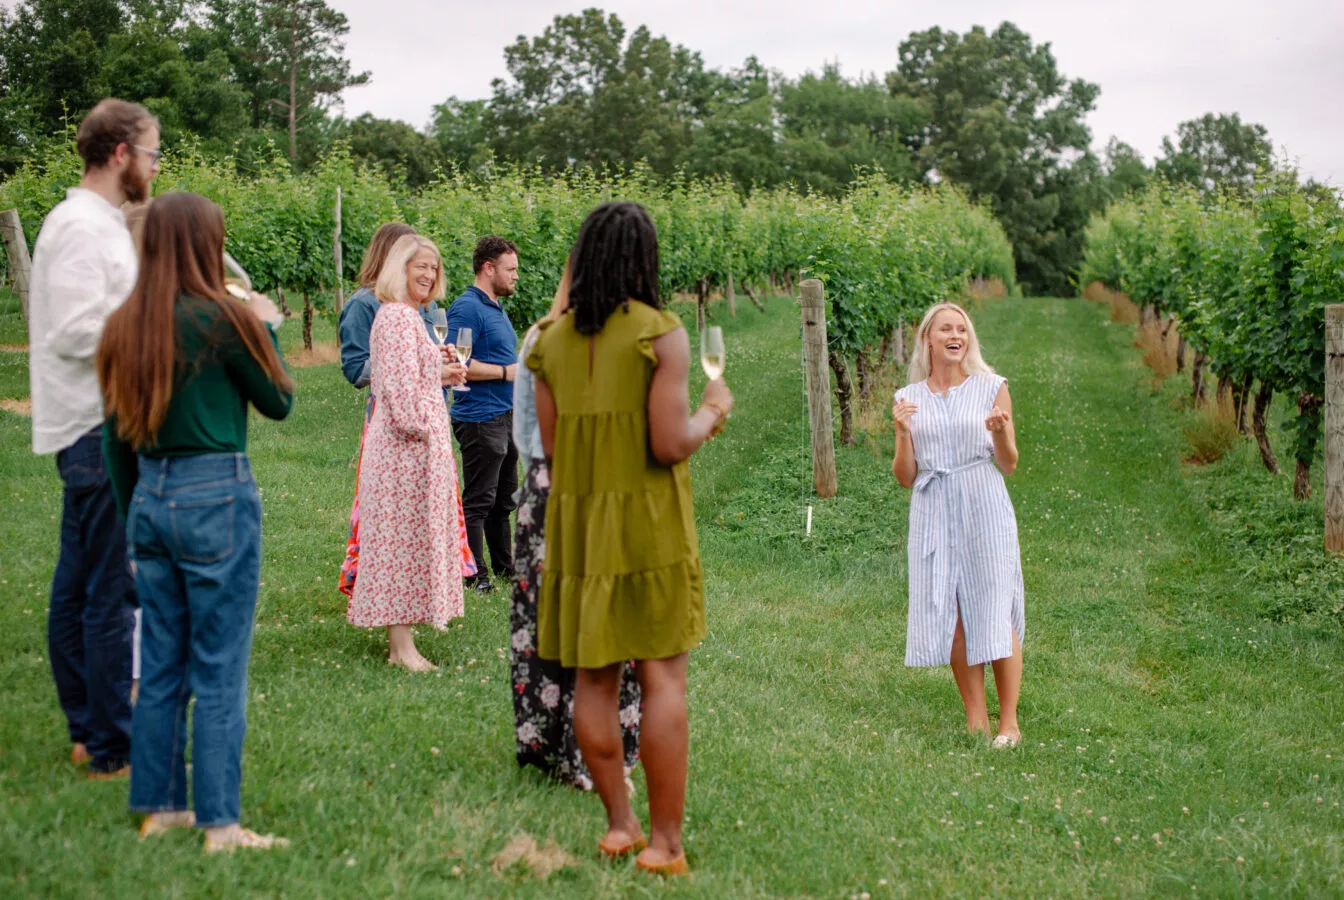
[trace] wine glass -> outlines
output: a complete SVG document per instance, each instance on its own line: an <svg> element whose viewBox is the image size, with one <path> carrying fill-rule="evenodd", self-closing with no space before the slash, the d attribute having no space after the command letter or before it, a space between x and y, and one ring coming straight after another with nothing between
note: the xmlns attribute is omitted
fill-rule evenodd
<svg viewBox="0 0 1344 900"><path fill-rule="evenodd" d="M722 377L725 367L725 350L722 329L718 326L710 326L701 331L701 362L703 371L711 381Z"/></svg>
<svg viewBox="0 0 1344 900"><path fill-rule="evenodd" d="M439 344L443 345L446 340L448 326L447 325L446 310L441 307L435 307L429 310L429 318L436 338Z"/></svg>
<svg viewBox="0 0 1344 900"><path fill-rule="evenodd" d="M249 301L252 285L249 275L243 268L226 250L223 255L225 273L225 290L237 299L245 303Z"/></svg>
<svg viewBox="0 0 1344 900"><path fill-rule="evenodd" d="M465 366L469 366L472 349L473 334L471 328L460 328L457 334L455 344L454 344L459 362ZM454 385L453 390L461 392L465 392L471 389L465 385Z"/></svg>

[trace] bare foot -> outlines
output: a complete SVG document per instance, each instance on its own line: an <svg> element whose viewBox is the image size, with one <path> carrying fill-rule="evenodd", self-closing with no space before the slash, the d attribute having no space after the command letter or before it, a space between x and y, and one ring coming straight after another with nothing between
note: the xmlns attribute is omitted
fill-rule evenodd
<svg viewBox="0 0 1344 900"><path fill-rule="evenodd" d="M1021 734L1019 729L1005 730L1001 727L999 732L993 741L992 746L997 749L1003 749L1016 747L1021 741Z"/></svg>
<svg viewBox="0 0 1344 900"><path fill-rule="evenodd" d="M438 667L425 658L417 652L412 655L400 656L394 656L390 655L388 661L390 665L401 666L412 672L424 672L437 671Z"/></svg>
<svg viewBox="0 0 1344 900"><path fill-rule="evenodd" d="M267 849L289 847L289 840L271 835L260 835L237 824L217 828L206 829L205 853L232 852L237 849Z"/></svg>

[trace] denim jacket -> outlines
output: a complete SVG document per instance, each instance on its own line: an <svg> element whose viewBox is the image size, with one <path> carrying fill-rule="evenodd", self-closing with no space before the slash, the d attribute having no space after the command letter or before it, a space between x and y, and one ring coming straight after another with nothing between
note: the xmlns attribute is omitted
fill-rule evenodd
<svg viewBox="0 0 1344 900"><path fill-rule="evenodd" d="M381 306L372 289L363 286L349 298L341 310L338 322L341 357L341 367L344 377L356 388L368 387L371 380L371 369L369 359L369 337L374 318ZM421 308L421 315L428 333L434 338L433 325L429 312L438 305L432 302Z"/></svg>
<svg viewBox="0 0 1344 900"><path fill-rule="evenodd" d="M520 364L516 371L513 393L513 440L524 465L545 459L536 409L534 373L525 365ZM524 361L538 339L541 331L535 325L525 334L518 357Z"/></svg>

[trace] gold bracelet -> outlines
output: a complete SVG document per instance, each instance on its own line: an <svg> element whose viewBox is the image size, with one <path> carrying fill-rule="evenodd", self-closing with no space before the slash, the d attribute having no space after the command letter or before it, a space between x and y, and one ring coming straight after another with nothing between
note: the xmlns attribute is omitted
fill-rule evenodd
<svg viewBox="0 0 1344 900"><path fill-rule="evenodd" d="M705 401L701 405L715 411L717 415L716 421L711 428L708 437L711 439L721 433L727 418L727 412L718 404L711 401Z"/></svg>

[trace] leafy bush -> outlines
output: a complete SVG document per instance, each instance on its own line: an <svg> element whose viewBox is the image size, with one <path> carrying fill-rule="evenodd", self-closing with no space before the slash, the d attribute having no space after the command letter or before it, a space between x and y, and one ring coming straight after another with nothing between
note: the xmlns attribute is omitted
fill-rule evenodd
<svg viewBox="0 0 1344 900"><path fill-rule="evenodd" d="M1297 467L1295 494L1301 499L1309 493L1309 472L1321 438L1324 389L1324 305L1337 300L1344 275L1344 212L1336 195L1301 188L1294 172L1279 172L1263 179L1249 196L1204 196L1190 189L1156 185L1138 198L1117 204L1089 224L1080 284L1098 281L1129 294L1137 303L1177 317L1181 333L1213 374L1247 390L1255 379L1271 392L1287 393L1297 404L1298 414L1289 424Z"/></svg>

